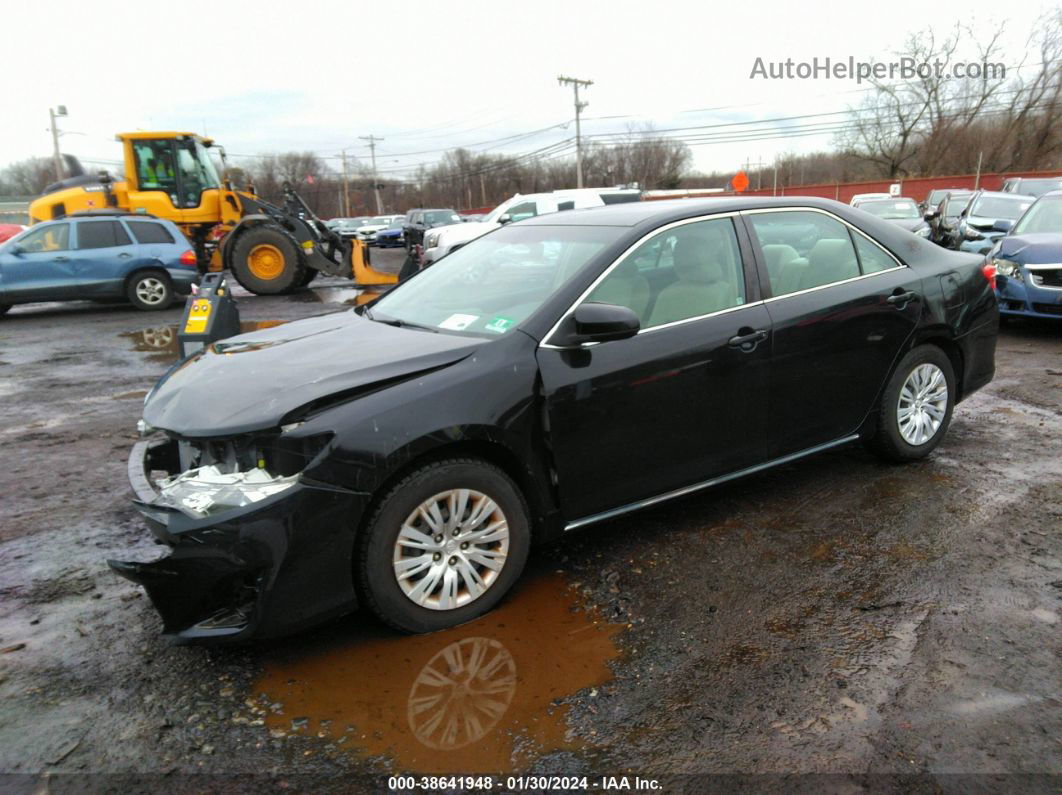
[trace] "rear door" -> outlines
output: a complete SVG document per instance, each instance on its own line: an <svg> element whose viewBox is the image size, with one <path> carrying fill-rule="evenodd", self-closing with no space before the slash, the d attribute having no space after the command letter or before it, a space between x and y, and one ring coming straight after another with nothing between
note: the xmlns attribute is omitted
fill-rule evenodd
<svg viewBox="0 0 1062 795"><path fill-rule="evenodd" d="M17 253L12 252L12 246L8 246L0 257L0 283L5 301L13 303L21 302L57 300L76 297L78 293L75 270L75 253L72 249L71 222L61 222L42 225L24 234L15 245L21 250Z"/></svg>
<svg viewBox="0 0 1062 795"><path fill-rule="evenodd" d="M123 288L124 278L129 271L136 250L129 235L117 219L94 219L77 221L76 249L77 253L76 274L79 285L85 295L89 296L121 294Z"/></svg>
<svg viewBox="0 0 1062 795"><path fill-rule="evenodd" d="M537 353L563 511L569 523L685 488L762 461L766 448L770 319L754 285L747 280L743 263L751 261L747 242L731 216L676 223L645 237L604 274L581 301L617 304L629 307L641 318L642 330L633 338L572 348L553 347L547 338ZM675 253L648 278L640 268L661 264L661 248Z"/></svg>
<svg viewBox="0 0 1062 795"><path fill-rule="evenodd" d="M764 267L765 303L773 328L773 340L770 387L769 454L771 459L837 440L855 433L873 406L897 356L916 327L921 305L921 279L907 266L861 232L825 211L798 208L746 212L744 216Z"/></svg>

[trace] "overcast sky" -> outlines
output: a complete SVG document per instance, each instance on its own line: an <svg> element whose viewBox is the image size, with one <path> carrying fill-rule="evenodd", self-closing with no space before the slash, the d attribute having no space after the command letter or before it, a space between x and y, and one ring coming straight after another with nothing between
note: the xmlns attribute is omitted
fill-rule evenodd
<svg viewBox="0 0 1062 795"><path fill-rule="evenodd" d="M52 152L47 108L65 103L70 117L61 120L62 150L105 165L120 158L115 131L183 129L211 135L233 155L313 149L337 168L340 149L367 159L364 135L379 135L378 168L396 178L454 146L518 155L558 144L574 135L573 116L571 89L556 84L559 73L595 81L585 94L583 134L593 136L648 122L662 129L731 123L843 110L862 96L855 80L766 80L749 78L756 56L772 61L824 58L884 61L932 17L942 35L942 7L954 11L981 33L1005 23L1006 64L1018 64L1034 21L1055 3L967 0L942 6L920 0L877 2L685 2L537 0L521 4L445 0L385 2L231 2L211 4L52 1L4 8L4 122L0 131L0 164ZM831 133L795 138L694 145L694 165L701 170L734 170L747 159L769 163L778 153L828 148Z"/></svg>

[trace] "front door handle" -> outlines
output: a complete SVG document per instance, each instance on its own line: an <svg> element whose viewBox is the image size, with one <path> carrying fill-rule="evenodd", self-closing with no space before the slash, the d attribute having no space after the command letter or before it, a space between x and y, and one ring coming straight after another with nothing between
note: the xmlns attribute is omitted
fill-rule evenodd
<svg viewBox="0 0 1062 795"><path fill-rule="evenodd" d="M69 258L65 256L56 256L54 259L55 262L66 262L70 259Z"/></svg>
<svg viewBox="0 0 1062 795"><path fill-rule="evenodd" d="M123 252L118 254L118 258L126 259L131 257L132 255L127 252Z"/></svg>
<svg viewBox="0 0 1062 795"><path fill-rule="evenodd" d="M731 338L728 342L729 346L733 348L739 348L744 352L752 352L759 343L767 338L768 334L767 330L762 329L758 330L744 329L739 329L739 334Z"/></svg>
<svg viewBox="0 0 1062 795"><path fill-rule="evenodd" d="M887 301L895 306L899 309L903 309L907 303L918 299L918 297L916 293L912 291L907 291L903 292L898 292L888 297Z"/></svg>

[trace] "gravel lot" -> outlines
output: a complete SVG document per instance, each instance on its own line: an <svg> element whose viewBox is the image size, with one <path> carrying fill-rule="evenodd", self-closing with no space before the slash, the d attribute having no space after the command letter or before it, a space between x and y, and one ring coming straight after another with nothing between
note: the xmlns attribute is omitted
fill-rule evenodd
<svg viewBox="0 0 1062 795"><path fill-rule="evenodd" d="M430 636L399 638L361 614L286 640L237 649L172 648L158 638L159 621L141 591L105 568L106 557L147 559L159 550L130 504L125 468L143 396L176 355L175 327L181 308L148 315L126 307L80 303L17 307L0 321L0 395L3 399L0 552L0 763L5 791L36 791L43 783L127 791L131 775L175 789L257 789L264 774L275 786L385 788L388 773L520 772L669 778L669 789L700 790L704 774L834 774L838 788L873 788L899 775L908 788L957 791L974 787L1057 791L1062 770L1062 325L1011 324L1001 332L995 381L957 409L948 438L929 461L888 467L858 447L840 450L590 529L533 555L529 576L499 611L471 625ZM239 308L246 322L282 321L347 309L356 292L339 280L322 280L290 298L242 297ZM764 776L756 786L790 788L816 779ZM374 252L375 262L397 269L399 252ZM453 683L454 659L479 676Z"/></svg>

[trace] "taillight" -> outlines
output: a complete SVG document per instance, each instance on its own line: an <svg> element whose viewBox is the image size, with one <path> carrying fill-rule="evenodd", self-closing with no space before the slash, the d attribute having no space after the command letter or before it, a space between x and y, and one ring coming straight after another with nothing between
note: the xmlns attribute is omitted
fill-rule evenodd
<svg viewBox="0 0 1062 795"><path fill-rule="evenodd" d="M982 272L992 289L996 290L996 269L994 264L988 261L982 268Z"/></svg>
<svg viewBox="0 0 1062 795"><path fill-rule="evenodd" d="M179 263L184 266L195 267L197 264L197 258L195 252L192 250L187 250L179 256Z"/></svg>

